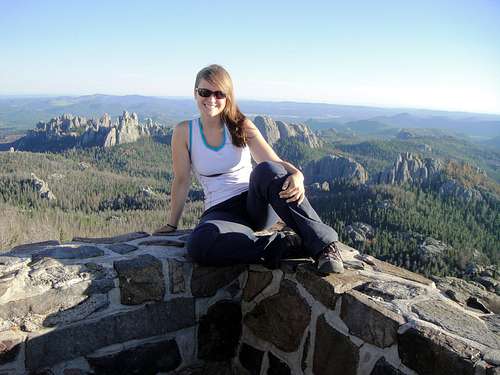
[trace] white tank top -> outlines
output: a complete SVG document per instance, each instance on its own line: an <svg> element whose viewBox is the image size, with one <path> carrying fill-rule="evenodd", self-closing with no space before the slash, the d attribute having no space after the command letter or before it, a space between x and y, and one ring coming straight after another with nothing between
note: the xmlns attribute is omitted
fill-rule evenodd
<svg viewBox="0 0 500 375"><path fill-rule="evenodd" d="M242 147L237 147L232 144L231 134L224 123L223 141L219 147L212 147L206 142L200 119L196 119L189 122L189 149L193 170L204 191L205 201L205 210L215 205L241 193L248 190L250 175L252 171L251 156L248 146Z"/></svg>

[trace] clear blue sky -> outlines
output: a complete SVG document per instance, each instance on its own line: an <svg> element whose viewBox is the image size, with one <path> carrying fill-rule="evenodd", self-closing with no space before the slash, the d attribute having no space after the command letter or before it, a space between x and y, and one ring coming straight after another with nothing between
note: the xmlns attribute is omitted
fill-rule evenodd
<svg viewBox="0 0 500 375"><path fill-rule="evenodd" d="M305 101L446 109L483 112L500 113L500 0L428 0L272 1L188 1L101 1L0 0L0 95L25 94L137 94L161 96L191 96L195 73L206 64L220 63L229 70L233 78L238 98Z"/></svg>

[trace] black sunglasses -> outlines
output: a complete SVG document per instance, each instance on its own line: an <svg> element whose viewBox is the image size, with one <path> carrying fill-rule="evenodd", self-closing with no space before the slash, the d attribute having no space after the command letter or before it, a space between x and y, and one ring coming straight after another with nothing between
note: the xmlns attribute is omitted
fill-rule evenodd
<svg viewBox="0 0 500 375"><path fill-rule="evenodd" d="M226 94L224 92L220 91L212 91L208 89L204 88L197 88L196 90L199 96L200 95L202 97L207 98L213 95L214 95L216 99L222 99L226 98Z"/></svg>

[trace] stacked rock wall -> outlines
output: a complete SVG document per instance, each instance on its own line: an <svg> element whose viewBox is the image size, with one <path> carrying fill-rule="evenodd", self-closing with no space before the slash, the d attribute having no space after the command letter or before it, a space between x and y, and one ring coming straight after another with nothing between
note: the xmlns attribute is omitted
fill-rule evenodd
<svg viewBox="0 0 500 375"><path fill-rule="evenodd" d="M0 257L0 374L114 374L167 372L188 367L200 368L206 361L218 363L218 370L234 357L241 330L241 311L239 302L245 267L219 268L199 267L186 260L184 247L185 234L169 237L155 237L145 233L132 233L112 238L92 239L77 238L71 243L62 245L53 241L17 247Z"/></svg>
<svg viewBox="0 0 500 375"><path fill-rule="evenodd" d="M65 245L54 241L17 247L0 257L0 374L147 374L166 373L179 375L204 374L493 374L499 373L500 325L496 314L452 301L439 291L431 280L362 254L346 246L341 247L347 269L344 274L323 276L316 273L309 259L285 261L280 269L270 270L261 266L199 267L188 260L184 246L188 233L180 231L170 236L154 236L141 232L111 238L91 239L77 238Z"/></svg>

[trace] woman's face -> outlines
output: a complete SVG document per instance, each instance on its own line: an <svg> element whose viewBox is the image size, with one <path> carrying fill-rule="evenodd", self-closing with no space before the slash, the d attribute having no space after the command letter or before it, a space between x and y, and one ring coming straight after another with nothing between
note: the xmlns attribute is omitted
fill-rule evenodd
<svg viewBox="0 0 500 375"><path fill-rule="evenodd" d="M227 98L217 99L213 94L208 97L201 97L195 89L195 97L200 114L203 114L209 117L214 117L220 115L225 107ZM219 88L213 85L204 79L201 79L198 85L198 89L207 89L213 91L221 91Z"/></svg>

